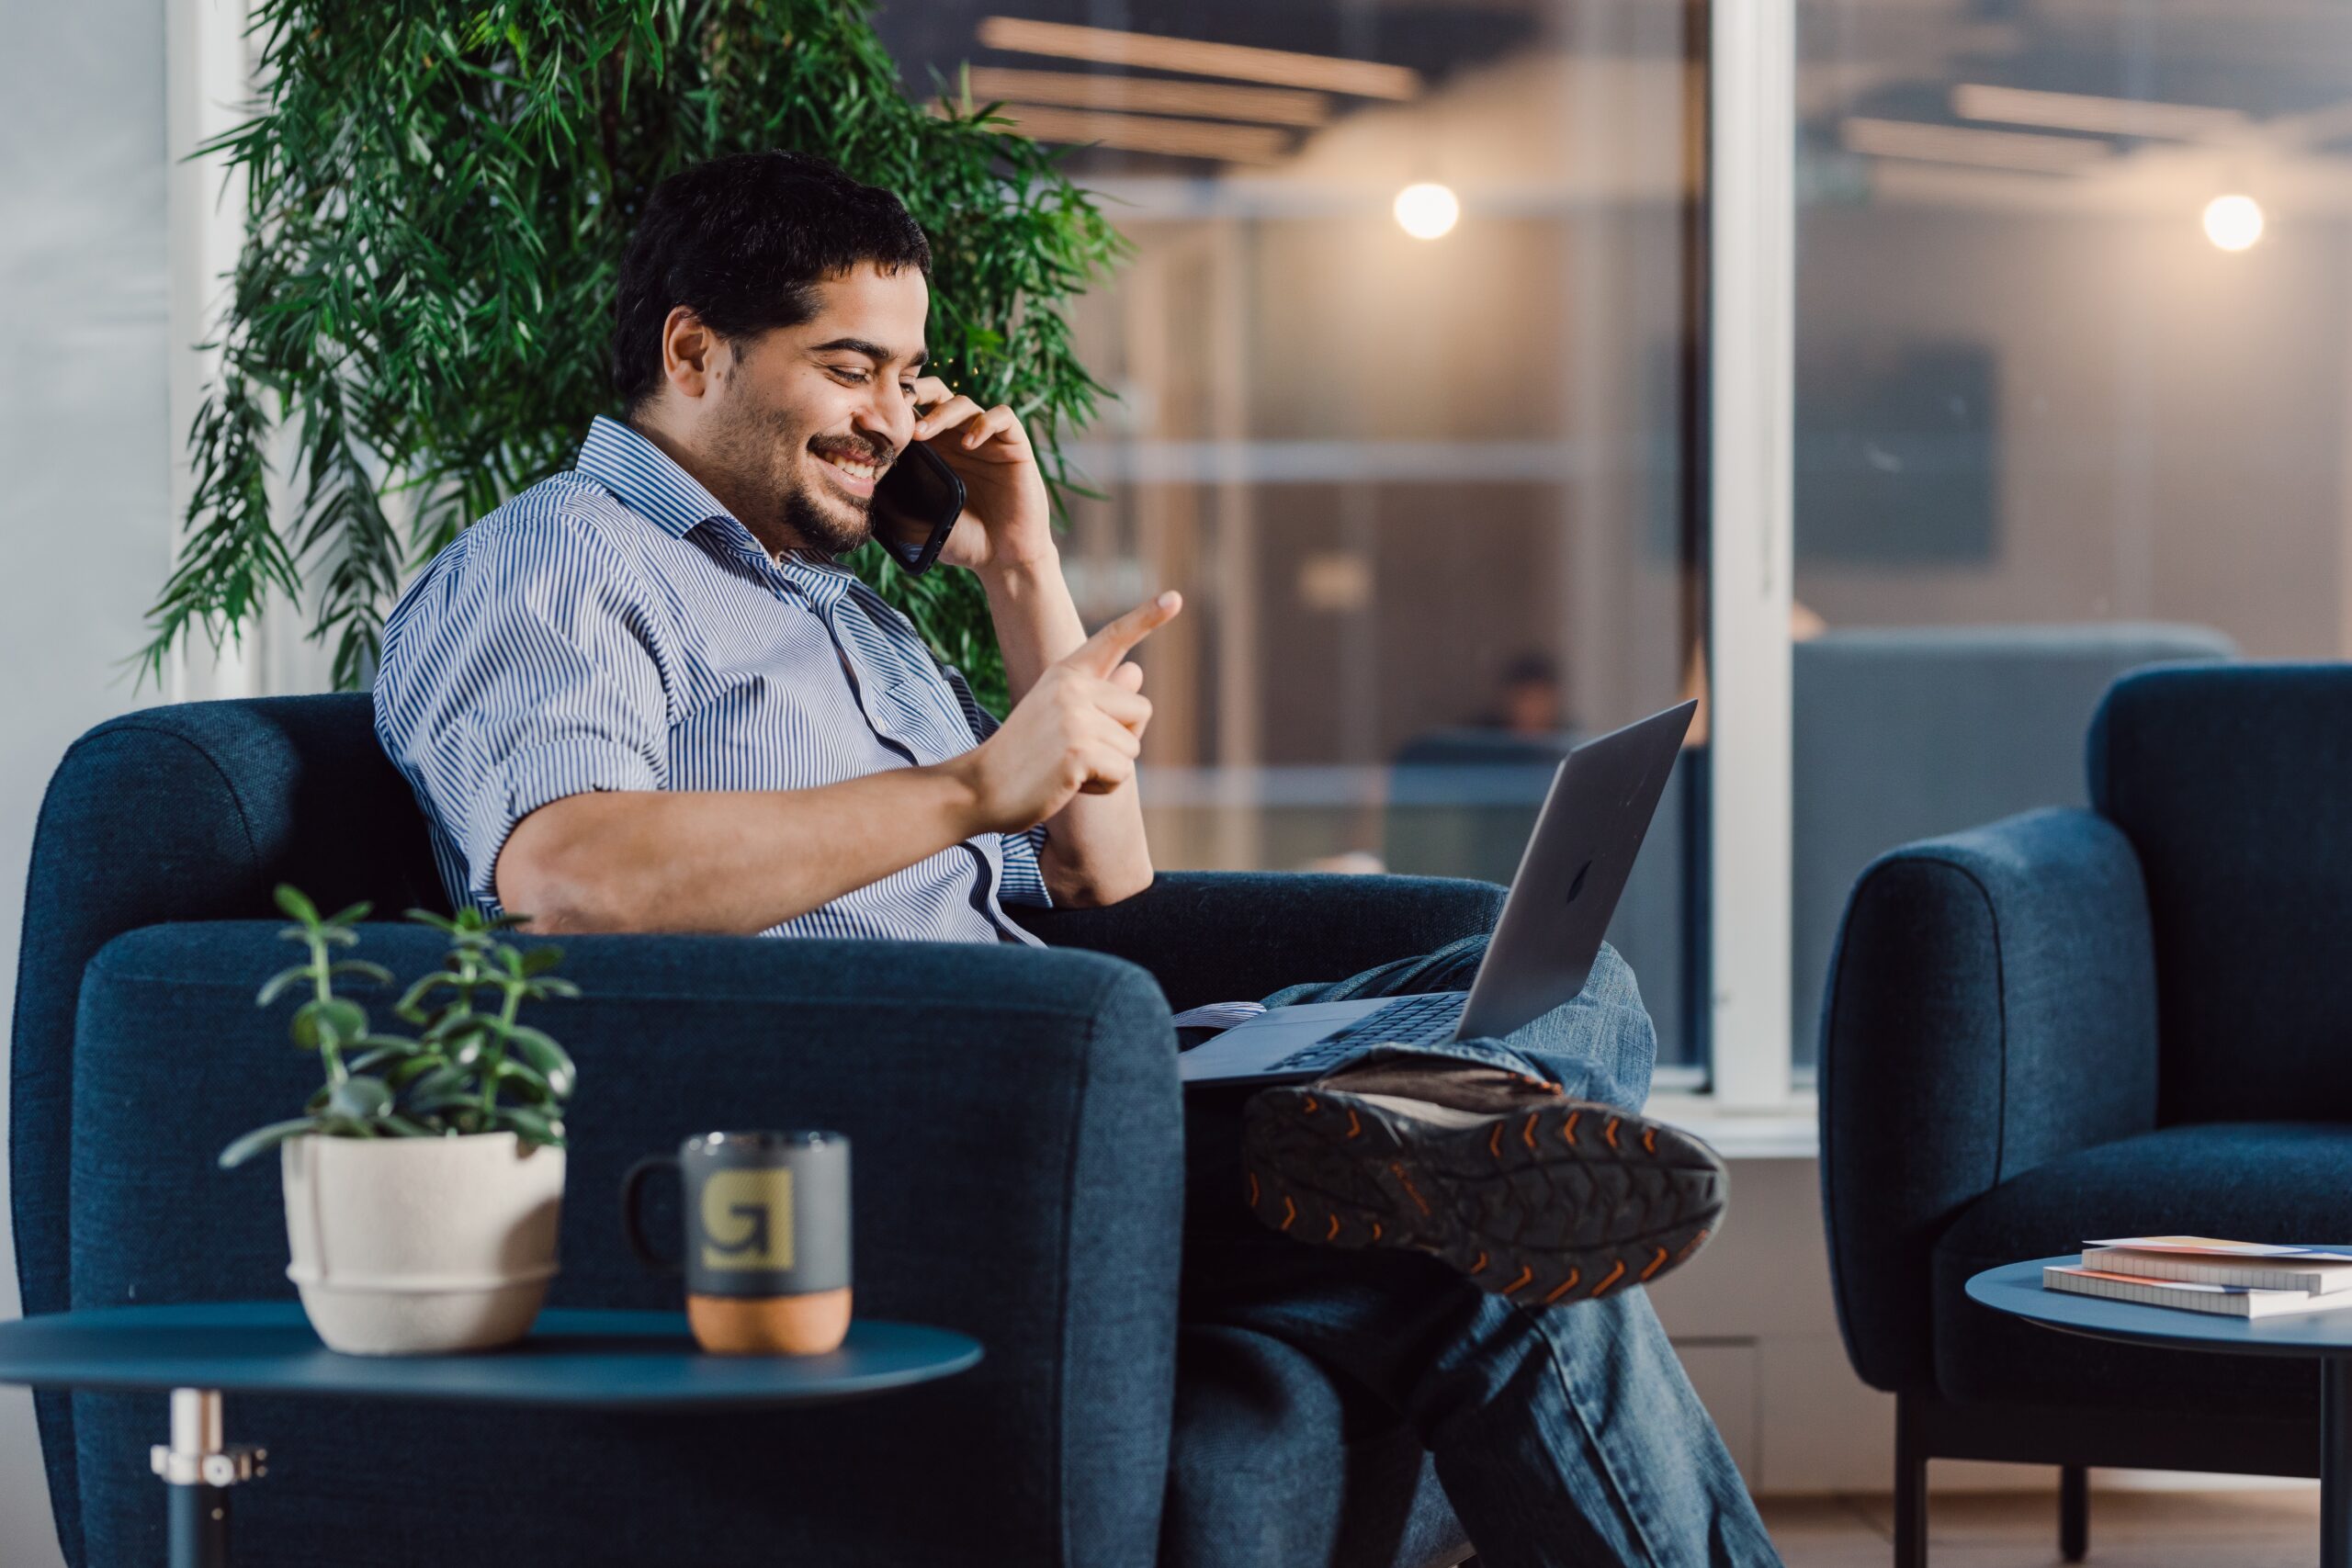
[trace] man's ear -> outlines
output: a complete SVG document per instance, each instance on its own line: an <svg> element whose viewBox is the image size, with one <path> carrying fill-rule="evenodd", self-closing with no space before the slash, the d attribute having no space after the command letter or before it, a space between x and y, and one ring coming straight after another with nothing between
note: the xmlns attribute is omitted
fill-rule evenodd
<svg viewBox="0 0 2352 1568"><path fill-rule="evenodd" d="M677 305L666 316L661 340L663 375L666 384L684 398L701 398L709 389L720 367L723 352L721 339L689 308Z"/></svg>

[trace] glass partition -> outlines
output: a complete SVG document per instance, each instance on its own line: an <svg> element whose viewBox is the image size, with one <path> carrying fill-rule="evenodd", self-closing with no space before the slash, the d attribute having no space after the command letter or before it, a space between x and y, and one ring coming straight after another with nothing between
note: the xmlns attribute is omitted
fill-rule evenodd
<svg viewBox="0 0 2352 1568"><path fill-rule="evenodd" d="M975 99L999 99L1024 132L1070 146L1069 166L1109 201L1136 255L1077 316L1085 360L1119 395L1076 452L1104 500L1080 503L1064 556L1084 613L1100 619L1167 585L1186 592L1189 610L1144 650L1156 707L1143 793L1162 866L1398 871L1510 880L1549 772L1567 744L1673 703L1693 681L1703 543L1690 487L1700 107L1685 6L1651 0L1301 0L1278 6L954 4L886 10L879 24L916 90L969 62ZM1699 1082L1702 1034L1704 746L1669 793L1611 934L1635 964L1661 1030L1662 1082Z"/></svg>
<svg viewBox="0 0 2352 1568"><path fill-rule="evenodd" d="M2352 649L2352 555L2346 548L2352 331L2352 9L2329 0L1804 0L1800 7L1794 795L1795 1041L1799 1064L1814 1060L1822 983L1844 895L1871 855L1905 840L2084 797L2083 732L2101 690L2120 671L2160 658L2341 657Z"/></svg>

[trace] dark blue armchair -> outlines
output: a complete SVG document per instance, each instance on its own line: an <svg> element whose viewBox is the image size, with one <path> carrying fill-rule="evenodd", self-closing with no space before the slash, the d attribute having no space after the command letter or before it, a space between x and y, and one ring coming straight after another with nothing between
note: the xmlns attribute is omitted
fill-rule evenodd
<svg viewBox="0 0 2352 1568"><path fill-rule="evenodd" d="M1938 1456L2061 1465L2062 1545L2071 1562L2085 1551L2086 1465L2313 1475L2318 1450L2318 1383L2310 1365L2126 1347L2056 1334L1966 1302L1962 1281L1991 1265L2069 1251L2102 1235L2189 1233L2285 1240L2352 1241L2352 665L2220 664L2161 668L2120 680L2104 698L2088 739L2091 809L2038 812L1889 852L1862 874L1849 898L1825 999L1820 1089L1824 1199L1838 1311L1850 1360L1867 1383L1898 1395L1896 1562L1925 1562L1925 1465Z"/></svg>
<svg viewBox="0 0 2352 1568"><path fill-rule="evenodd" d="M272 1473L238 1500L243 1564L842 1563L1420 1565L1456 1562L1468 1550L1419 1446L1393 1417L1278 1341L1177 1323L1182 1120L1169 1009L1351 972L1489 927L1500 889L1430 879L1176 874L1120 907L1038 917L1051 950L675 937L571 940L565 969L588 993L541 1016L581 1061L557 1305L662 1306L675 1287L642 1278L621 1247L612 1197L626 1163L707 1125L826 1124L855 1141L858 1308L969 1331L988 1350L974 1373L868 1403L753 1417L592 1416L232 1400L232 1437L269 1444ZM300 1102L316 1070L252 994L284 957L268 894L290 880L328 906L373 899L363 952L408 974L435 961L434 933L391 922L407 907L446 908L413 801L372 739L368 698L342 695L156 708L107 723L73 747L51 784L33 852L11 1061L12 1208L25 1310L289 1295L281 1209L268 1164L221 1174L212 1157L231 1136ZM76 1566L160 1560L164 1496L145 1461L165 1421L160 1397L42 1395L40 1425L61 1538Z"/></svg>

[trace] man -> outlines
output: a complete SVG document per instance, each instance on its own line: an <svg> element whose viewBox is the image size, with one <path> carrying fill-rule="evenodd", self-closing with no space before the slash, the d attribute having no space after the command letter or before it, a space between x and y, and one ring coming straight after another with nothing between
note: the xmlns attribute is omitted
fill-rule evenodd
<svg viewBox="0 0 2352 1568"><path fill-rule="evenodd" d="M1132 776L1150 709L1127 651L1181 608L1167 592L1088 637L1061 575L1035 455L1012 409L983 409L923 372L929 249L899 203L814 159L770 152L689 169L653 192L620 275L613 371L626 419L595 421L575 464L483 518L433 561L390 618L377 689L379 738L419 795L452 897L528 915L534 931L658 931L1034 942L1006 907L1110 902L1142 891L1153 876ZM1188 1105L1188 1317L1247 1325L1292 1342L1388 1399L1419 1430L1484 1558L1492 1564L1773 1562L1747 1497L1638 1288L1696 1247L1721 1206L1722 1170L1701 1145L1632 1114L1646 1091L1655 1040L1629 971L1608 953L1581 998L1504 1041L1381 1054L1306 1089L1198 1094ZM927 440L963 477L970 502L940 558L984 584L1015 702L1001 727L837 558L864 542L875 482L910 441ZM1297 986L1276 1002L1464 986L1484 946L1476 940L1335 986Z"/></svg>

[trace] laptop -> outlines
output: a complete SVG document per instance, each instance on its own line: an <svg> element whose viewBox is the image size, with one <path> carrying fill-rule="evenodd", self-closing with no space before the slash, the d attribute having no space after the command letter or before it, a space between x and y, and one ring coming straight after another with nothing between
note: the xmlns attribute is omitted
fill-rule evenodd
<svg viewBox="0 0 2352 1568"><path fill-rule="evenodd" d="M1187 1084L1297 1081L1324 1076L1371 1044L1415 1044L1505 1035L1579 995L1586 982L1695 711L1696 702L1688 702L1573 748L1554 775L1478 973L1470 990L1275 1008L1248 1019L1180 1055L1180 1077Z"/></svg>

